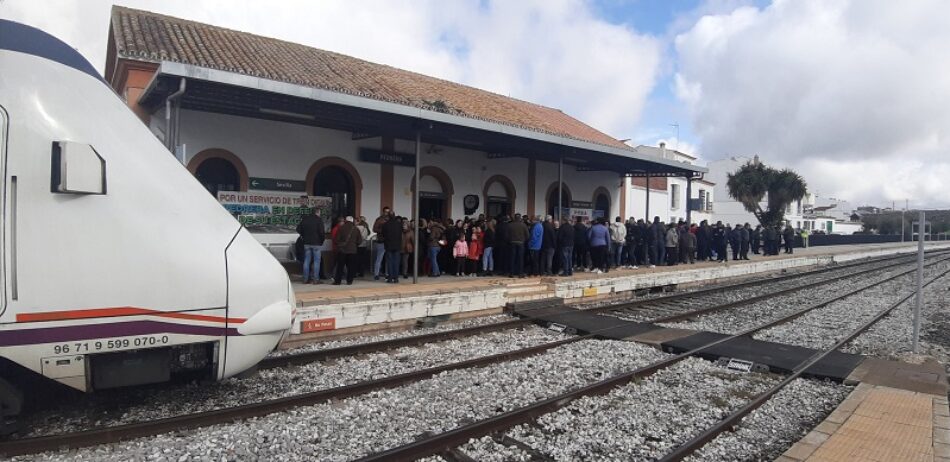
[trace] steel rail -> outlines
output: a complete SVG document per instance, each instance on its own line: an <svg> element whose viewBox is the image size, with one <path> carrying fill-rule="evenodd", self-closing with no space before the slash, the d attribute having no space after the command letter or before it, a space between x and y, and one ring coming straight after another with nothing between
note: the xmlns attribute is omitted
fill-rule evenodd
<svg viewBox="0 0 950 462"><path fill-rule="evenodd" d="M824 351L819 351L801 363L783 380L771 388L758 395L748 403L719 422L688 441L680 445L660 460L666 462L673 462L680 461L692 454L721 434L733 428L740 423L741 419L759 407L817 363L829 355L852 341L901 305L905 303L919 291L914 290L878 313L868 321ZM924 285L925 287L950 273L950 268L927 281Z"/></svg>
<svg viewBox="0 0 950 462"><path fill-rule="evenodd" d="M380 461L409 461L443 452L466 443L471 439L506 430L517 425L532 421L543 415L561 409L580 397L605 394L636 379L645 377L678 363L700 352L740 337L749 335L781 323L774 321L708 343L666 359L558 395L541 401L441 433L357 459L361 462ZM854 290L831 298L782 318L782 322L787 322L800 316L806 312L825 306L851 296L860 291L888 282L915 271L911 269L866 285L860 290ZM927 264L929 266L946 261L950 258L946 258Z"/></svg>
<svg viewBox="0 0 950 462"><path fill-rule="evenodd" d="M830 265L826 267L802 272L789 274L722 285L716 285L701 289L664 296L657 297L594 308L587 309L584 311L595 312L628 310L650 304L687 299L725 290L736 290L761 285L821 274L828 272L852 268L899 259L908 259L914 256L909 254L900 254L876 258L866 259L841 265ZM945 253L950 251L942 249L927 251L929 255Z"/></svg>
<svg viewBox="0 0 950 462"><path fill-rule="evenodd" d="M898 262L890 264L876 267L852 273L850 273L801 285L781 289L777 291L750 297L716 306L701 308L687 312L670 315L650 320L651 323L664 323L675 322L692 318L701 315L707 314L750 304L764 300L807 289L827 285L841 280L908 264L908 262Z"/></svg>
<svg viewBox="0 0 950 462"><path fill-rule="evenodd" d="M516 319L512 320L432 333L352 345L329 349L319 350L276 356L267 357L259 363L259 369L271 369L295 365L307 364L337 358L385 351L408 346L413 346L475 335L484 333L517 328L528 325L532 322L527 319Z"/></svg>

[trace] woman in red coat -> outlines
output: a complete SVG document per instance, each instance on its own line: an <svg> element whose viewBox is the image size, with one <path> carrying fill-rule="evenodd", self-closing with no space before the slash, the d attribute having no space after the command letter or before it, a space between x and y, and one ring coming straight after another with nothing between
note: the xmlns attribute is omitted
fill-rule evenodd
<svg viewBox="0 0 950 462"><path fill-rule="evenodd" d="M471 241L468 247L468 261L467 263L468 275L473 277L477 275L479 267L479 262L481 258L483 250L482 232L480 227L477 226L473 227Z"/></svg>

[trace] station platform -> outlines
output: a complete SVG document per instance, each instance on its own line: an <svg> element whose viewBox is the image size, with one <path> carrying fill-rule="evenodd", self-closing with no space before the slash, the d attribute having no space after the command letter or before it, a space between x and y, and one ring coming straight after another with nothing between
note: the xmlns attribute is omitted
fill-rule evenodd
<svg viewBox="0 0 950 462"><path fill-rule="evenodd" d="M804 462L874 461L878 462L907 461L950 462L950 410L947 398L947 379L942 366L931 358L920 365L869 358L854 373L854 379L861 381L847 398L821 423L776 460L780 462Z"/></svg>
<svg viewBox="0 0 950 462"><path fill-rule="evenodd" d="M297 318L291 334L283 346L289 346L315 340L359 334L363 332L411 327L417 320L430 317L457 318L499 313L510 303L551 298L558 298L575 302L627 293L635 290L714 283L726 279L834 264L859 259L915 252L915 243L893 243L799 248L792 255L765 256L753 255L749 261L731 261L725 264L711 262L630 270L613 270L606 274L578 273L571 277L540 277L517 279L502 277L457 277L446 275L437 278L419 277L419 284L411 284L411 278L392 284L365 278L355 280L353 284L336 286L327 283L312 285L301 284L298 276L292 277L297 303ZM927 243L928 248L950 248L950 243Z"/></svg>

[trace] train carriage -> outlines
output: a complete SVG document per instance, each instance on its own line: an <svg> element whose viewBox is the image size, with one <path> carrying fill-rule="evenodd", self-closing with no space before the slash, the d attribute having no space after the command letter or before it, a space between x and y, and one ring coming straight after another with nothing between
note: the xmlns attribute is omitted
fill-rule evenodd
<svg viewBox="0 0 950 462"><path fill-rule="evenodd" d="M137 118L83 57L63 42L37 29L0 19L0 215L0 397L5 415L15 413L20 407L18 376L36 374L83 391L165 381L180 373L201 373L220 380L250 368L275 347L292 323L294 296L286 273L279 263L231 217Z"/></svg>

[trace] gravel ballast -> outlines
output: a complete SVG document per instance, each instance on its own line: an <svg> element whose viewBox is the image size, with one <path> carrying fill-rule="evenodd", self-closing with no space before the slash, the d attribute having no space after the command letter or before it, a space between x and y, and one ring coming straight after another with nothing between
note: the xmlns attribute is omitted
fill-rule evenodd
<svg viewBox="0 0 950 462"><path fill-rule="evenodd" d="M697 358L689 358L673 366L614 390L606 395L580 398L561 410L542 416L535 425L521 425L508 432L511 437L558 461L590 460L607 461L654 460L669 452L672 448L716 422L757 394L778 382L778 375L734 372ZM477 461L488 456L471 444L462 448Z"/></svg>
<svg viewBox="0 0 950 462"><path fill-rule="evenodd" d="M378 391L334 403L300 408L261 418L104 446L67 452L49 453L28 460L59 460L116 461L152 459L176 460L180 459L239 460L253 459L281 461L300 460L343 461L406 443L425 432L441 432L465 423L489 417L655 361L668 355L632 342L587 340L559 347L539 356L480 368L447 372L430 379L394 389Z"/></svg>
<svg viewBox="0 0 950 462"><path fill-rule="evenodd" d="M505 330L388 351L282 368L259 371L256 375L242 379L231 379L216 383L202 383L179 386L114 391L92 396L78 404L60 406L53 410L36 414L29 422L33 433L28 436L76 431L94 426L109 426L144 421L220 408L331 388L461 361L477 357L510 351L563 339L570 336L530 325L520 329Z"/></svg>
<svg viewBox="0 0 950 462"><path fill-rule="evenodd" d="M687 459L692 462L729 461L774 460L803 437L837 407L847 396L853 388L826 381L797 379L780 391L761 406L743 418L735 430L721 434Z"/></svg>
<svg viewBox="0 0 950 462"><path fill-rule="evenodd" d="M847 298L812 311L792 321L755 334L755 339L819 349L826 348L846 334L851 332L906 294L910 292L913 275L909 274L866 290ZM924 270L926 278L932 277L948 268L948 263L939 263Z"/></svg>

